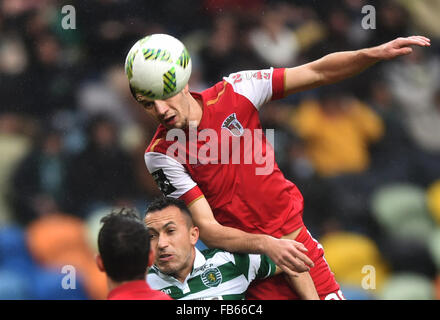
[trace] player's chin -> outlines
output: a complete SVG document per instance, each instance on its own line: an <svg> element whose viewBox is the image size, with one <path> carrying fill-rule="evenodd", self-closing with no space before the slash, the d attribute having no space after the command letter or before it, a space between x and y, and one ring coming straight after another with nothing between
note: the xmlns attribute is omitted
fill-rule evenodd
<svg viewBox="0 0 440 320"><path fill-rule="evenodd" d="M171 263L158 263L156 264L160 271L165 274L172 274L176 273L176 268L171 265Z"/></svg>

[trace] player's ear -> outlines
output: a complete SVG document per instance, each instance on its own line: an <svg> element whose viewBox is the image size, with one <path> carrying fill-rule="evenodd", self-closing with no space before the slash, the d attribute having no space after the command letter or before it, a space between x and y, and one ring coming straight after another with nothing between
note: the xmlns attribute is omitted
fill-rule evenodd
<svg viewBox="0 0 440 320"><path fill-rule="evenodd" d="M102 257L98 254L96 254L95 257L95 261L98 268L101 272L105 272L104 266L103 264Z"/></svg>
<svg viewBox="0 0 440 320"><path fill-rule="evenodd" d="M182 92L185 94L188 94L189 92L189 84L187 83L183 89L182 88Z"/></svg>
<svg viewBox="0 0 440 320"><path fill-rule="evenodd" d="M197 226L192 226L190 230L190 240L192 245L195 245L197 242L199 238L199 230Z"/></svg>

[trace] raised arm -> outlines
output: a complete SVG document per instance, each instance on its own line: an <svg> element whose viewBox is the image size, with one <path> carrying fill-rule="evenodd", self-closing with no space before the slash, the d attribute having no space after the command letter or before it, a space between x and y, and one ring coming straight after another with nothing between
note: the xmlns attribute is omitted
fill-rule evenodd
<svg viewBox="0 0 440 320"><path fill-rule="evenodd" d="M384 60L389 60L401 56L410 54L412 50L411 46L415 45L425 47L430 45L430 39L422 36L414 36L406 38L399 38L376 47L363 49L355 51L338 52L327 55L320 59L297 67L286 69L285 80L285 95L289 95L298 92L337 82L358 74L378 62Z"/></svg>
<svg viewBox="0 0 440 320"><path fill-rule="evenodd" d="M309 271L310 267L313 267L313 261L304 254L307 250L302 244L293 240L283 239L278 239L268 235L256 234L247 233L235 228L223 226L216 221L208 202L203 196L189 206L194 222L199 227L201 240L209 247L218 248L233 252L246 253L265 254L272 259L275 263L279 267L290 276L298 276L299 272Z"/></svg>

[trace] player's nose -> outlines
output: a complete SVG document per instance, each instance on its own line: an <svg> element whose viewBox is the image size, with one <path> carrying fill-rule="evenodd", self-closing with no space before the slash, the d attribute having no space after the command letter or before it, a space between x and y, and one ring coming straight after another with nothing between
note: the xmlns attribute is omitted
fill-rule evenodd
<svg viewBox="0 0 440 320"><path fill-rule="evenodd" d="M168 241L166 237L167 236L160 236L158 240L157 246L159 250L166 248L168 245Z"/></svg>
<svg viewBox="0 0 440 320"><path fill-rule="evenodd" d="M166 102L162 100L156 100L154 101L155 105L155 108L158 115L165 115L169 108Z"/></svg>

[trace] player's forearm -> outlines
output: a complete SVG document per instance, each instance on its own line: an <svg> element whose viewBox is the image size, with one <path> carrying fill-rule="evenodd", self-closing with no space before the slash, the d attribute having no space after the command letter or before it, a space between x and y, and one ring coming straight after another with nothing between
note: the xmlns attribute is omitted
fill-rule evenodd
<svg viewBox="0 0 440 320"><path fill-rule="evenodd" d="M320 76L320 85L324 85L334 83L356 75L380 61L379 50L378 46L373 48L370 48L353 51L338 52L327 55L311 64L311 66Z"/></svg>
<svg viewBox="0 0 440 320"><path fill-rule="evenodd" d="M220 225L214 225L206 226L200 228L200 236L203 242L209 247L214 248L218 248L229 251L243 253L264 254L267 246L269 236L260 234L253 234L247 233L235 228L231 228Z"/></svg>
<svg viewBox="0 0 440 320"><path fill-rule="evenodd" d="M226 227L218 223L214 217L208 202L205 198L200 198L189 207L195 224L200 229L200 237L205 244L212 248L220 248L227 251L244 253L265 254L286 272L292 274L307 271L313 266L313 261L307 257L305 253L307 250L303 244L290 239L278 239L268 235L247 233L235 228Z"/></svg>
<svg viewBox="0 0 440 320"><path fill-rule="evenodd" d="M310 272L302 272L296 278L288 275L284 275L293 291L299 296L301 300L319 300L319 296L317 292L313 281L309 273Z"/></svg>
<svg viewBox="0 0 440 320"><path fill-rule="evenodd" d="M214 217L211 209L207 200L203 197L192 204L189 208L191 212L193 220L200 230L200 237L206 245L212 248L218 248L232 252L249 253L262 254L268 246L267 244L269 236L258 234L252 234L244 232L239 229L224 226L218 223Z"/></svg>

